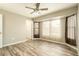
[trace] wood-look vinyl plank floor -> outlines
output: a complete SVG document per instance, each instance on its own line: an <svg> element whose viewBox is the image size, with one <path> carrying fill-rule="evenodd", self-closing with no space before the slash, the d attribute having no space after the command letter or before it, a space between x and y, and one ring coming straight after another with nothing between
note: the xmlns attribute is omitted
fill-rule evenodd
<svg viewBox="0 0 79 59"><path fill-rule="evenodd" d="M1 48L0 49L0 56L77 56L77 52L75 49L75 51L72 49L66 46L59 44L49 42L41 40L33 40L35 41L31 40L33 41L29 41L17 44L5 47Z"/></svg>

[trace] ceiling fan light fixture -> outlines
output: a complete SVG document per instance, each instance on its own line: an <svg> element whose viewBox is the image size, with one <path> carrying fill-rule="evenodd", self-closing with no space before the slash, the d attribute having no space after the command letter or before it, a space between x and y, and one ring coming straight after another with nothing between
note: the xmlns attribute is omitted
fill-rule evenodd
<svg viewBox="0 0 79 59"><path fill-rule="evenodd" d="M34 16L37 16L41 14L39 13L41 12L37 11L31 14Z"/></svg>
<svg viewBox="0 0 79 59"><path fill-rule="evenodd" d="M38 11L45 11L49 9L47 8L40 8L40 3L36 3L35 6L37 7L34 8L25 6L27 7L24 7L32 10L34 11L29 14L32 14L33 16L37 16L41 13Z"/></svg>

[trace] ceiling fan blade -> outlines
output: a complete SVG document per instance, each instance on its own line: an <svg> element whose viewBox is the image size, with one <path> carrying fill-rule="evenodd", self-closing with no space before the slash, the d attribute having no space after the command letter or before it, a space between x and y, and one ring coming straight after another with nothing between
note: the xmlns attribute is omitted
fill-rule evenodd
<svg viewBox="0 0 79 59"><path fill-rule="evenodd" d="M39 9L40 3L36 3L36 9Z"/></svg>
<svg viewBox="0 0 79 59"><path fill-rule="evenodd" d="M48 10L48 8L40 8L42 9L38 9L41 10Z"/></svg>
<svg viewBox="0 0 79 59"><path fill-rule="evenodd" d="M34 8L28 7L26 5L25 9L26 8L34 10Z"/></svg>

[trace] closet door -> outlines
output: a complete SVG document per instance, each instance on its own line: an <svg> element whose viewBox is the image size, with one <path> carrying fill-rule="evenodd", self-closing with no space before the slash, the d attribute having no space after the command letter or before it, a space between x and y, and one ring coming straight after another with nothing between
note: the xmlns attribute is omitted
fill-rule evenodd
<svg viewBox="0 0 79 59"><path fill-rule="evenodd" d="M72 15L72 16L67 17L66 22L66 42L69 44L76 46L76 36L75 38L76 34L75 35L76 31L76 15Z"/></svg>
<svg viewBox="0 0 79 59"><path fill-rule="evenodd" d="M3 25L2 19L2 15L0 15L0 49L2 46L2 23Z"/></svg>

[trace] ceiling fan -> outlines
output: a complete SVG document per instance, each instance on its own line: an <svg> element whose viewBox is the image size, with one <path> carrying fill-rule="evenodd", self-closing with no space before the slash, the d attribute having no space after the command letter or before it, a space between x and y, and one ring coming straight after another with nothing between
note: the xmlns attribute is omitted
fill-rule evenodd
<svg viewBox="0 0 79 59"><path fill-rule="evenodd" d="M49 9L47 8L38 8L40 7L40 3L37 3L35 4L36 8L28 7L27 6L24 8L32 9L34 11L32 12L31 13L31 14L35 12L38 12L39 10L44 11Z"/></svg>

